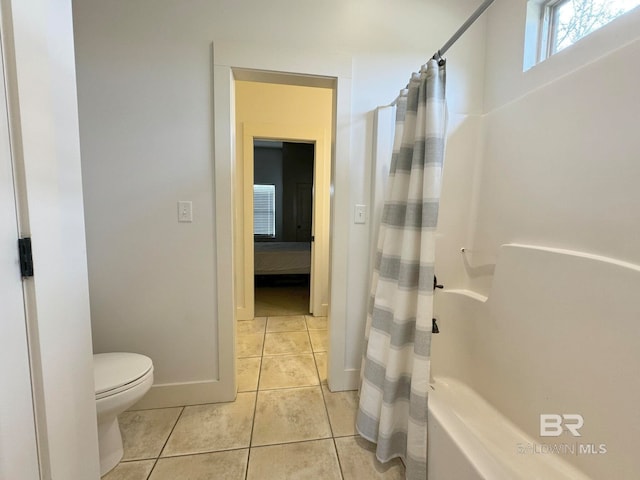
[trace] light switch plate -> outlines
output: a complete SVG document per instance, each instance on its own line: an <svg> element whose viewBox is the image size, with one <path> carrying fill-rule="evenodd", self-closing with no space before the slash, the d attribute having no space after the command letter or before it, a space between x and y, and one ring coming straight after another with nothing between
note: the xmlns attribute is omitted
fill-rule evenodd
<svg viewBox="0 0 640 480"><path fill-rule="evenodd" d="M366 205L357 204L355 206L354 219L354 223L358 224L362 224L366 223Z"/></svg>
<svg viewBox="0 0 640 480"><path fill-rule="evenodd" d="M192 202L190 201L178 201L178 222L193 222L193 217Z"/></svg>

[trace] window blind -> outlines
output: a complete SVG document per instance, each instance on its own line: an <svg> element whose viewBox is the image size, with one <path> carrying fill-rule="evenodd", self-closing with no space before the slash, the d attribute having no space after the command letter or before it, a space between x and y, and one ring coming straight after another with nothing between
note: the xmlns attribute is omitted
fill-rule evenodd
<svg viewBox="0 0 640 480"><path fill-rule="evenodd" d="M254 185L254 235L261 236L275 237L275 185Z"/></svg>

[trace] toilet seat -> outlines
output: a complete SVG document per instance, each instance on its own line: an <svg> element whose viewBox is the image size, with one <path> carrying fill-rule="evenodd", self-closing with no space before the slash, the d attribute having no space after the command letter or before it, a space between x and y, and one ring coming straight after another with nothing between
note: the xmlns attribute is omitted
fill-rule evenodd
<svg viewBox="0 0 640 480"><path fill-rule="evenodd" d="M117 394L132 388L146 381L153 373L153 365L151 359L143 355L131 353L119 353L106 353L94 355L94 370L95 394L97 400Z"/></svg>

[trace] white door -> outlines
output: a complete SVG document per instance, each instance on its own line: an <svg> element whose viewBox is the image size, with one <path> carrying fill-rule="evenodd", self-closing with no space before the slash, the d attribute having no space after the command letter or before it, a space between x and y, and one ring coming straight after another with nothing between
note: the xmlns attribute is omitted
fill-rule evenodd
<svg viewBox="0 0 640 480"><path fill-rule="evenodd" d="M36 480L40 478L31 382L26 321L18 251L18 229L15 196L4 87L4 77L0 74L0 289L0 365L2 384L0 388L0 479Z"/></svg>

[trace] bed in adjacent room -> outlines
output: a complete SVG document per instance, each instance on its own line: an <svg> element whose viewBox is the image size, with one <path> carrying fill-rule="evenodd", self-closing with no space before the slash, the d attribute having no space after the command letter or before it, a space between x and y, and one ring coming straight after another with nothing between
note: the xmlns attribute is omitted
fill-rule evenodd
<svg viewBox="0 0 640 480"><path fill-rule="evenodd" d="M309 274L311 263L311 246L310 242L254 242L254 275L261 275Z"/></svg>

